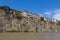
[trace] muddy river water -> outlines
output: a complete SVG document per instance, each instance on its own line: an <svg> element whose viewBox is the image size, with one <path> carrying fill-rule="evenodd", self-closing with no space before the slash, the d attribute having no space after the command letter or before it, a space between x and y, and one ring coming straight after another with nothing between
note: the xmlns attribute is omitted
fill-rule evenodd
<svg viewBox="0 0 60 40"><path fill-rule="evenodd" d="M35 32L29 32L31 33L27 32L24 33L18 32L15 33L15 32L11 33L0 33L0 40L60 40L60 33L54 33L56 32L51 33L47 32L42 32L36 33L38 32L33 33Z"/></svg>

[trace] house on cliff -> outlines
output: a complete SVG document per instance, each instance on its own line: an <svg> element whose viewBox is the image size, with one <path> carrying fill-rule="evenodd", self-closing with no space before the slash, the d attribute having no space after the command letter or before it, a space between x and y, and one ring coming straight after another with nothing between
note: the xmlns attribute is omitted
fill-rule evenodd
<svg viewBox="0 0 60 40"><path fill-rule="evenodd" d="M39 18L43 16L30 12L25 11L27 10L22 10L20 14L21 14L25 17L30 18L39 19L41 19Z"/></svg>

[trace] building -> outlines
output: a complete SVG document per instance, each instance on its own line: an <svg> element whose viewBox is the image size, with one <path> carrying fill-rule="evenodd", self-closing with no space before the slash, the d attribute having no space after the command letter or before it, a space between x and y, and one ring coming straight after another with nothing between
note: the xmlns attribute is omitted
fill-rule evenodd
<svg viewBox="0 0 60 40"><path fill-rule="evenodd" d="M37 14L30 12L28 12L24 10L20 12L22 13L19 14L21 14L25 17L30 18L31 17L36 19L40 19L41 16Z"/></svg>

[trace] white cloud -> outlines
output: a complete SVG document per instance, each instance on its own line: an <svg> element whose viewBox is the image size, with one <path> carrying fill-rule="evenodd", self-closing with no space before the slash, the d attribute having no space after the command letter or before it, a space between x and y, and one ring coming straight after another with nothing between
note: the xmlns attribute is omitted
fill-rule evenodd
<svg viewBox="0 0 60 40"><path fill-rule="evenodd" d="M60 20L60 9L57 9L53 11L54 13L53 19L55 19Z"/></svg>
<svg viewBox="0 0 60 40"><path fill-rule="evenodd" d="M44 11L44 16L47 18L52 18L52 12L53 11L49 10L45 12Z"/></svg>
<svg viewBox="0 0 60 40"><path fill-rule="evenodd" d="M46 14L46 17L52 18L60 21L60 9L53 9L55 10L50 11L52 10L49 11L49 10L43 13Z"/></svg>
<svg viewBox="0 0 60 40"><path fill-rule="evenodd" d="M45 12L44 13L44 14L49 15L51 15L52 12L51 11L47 11Z"/></svg>

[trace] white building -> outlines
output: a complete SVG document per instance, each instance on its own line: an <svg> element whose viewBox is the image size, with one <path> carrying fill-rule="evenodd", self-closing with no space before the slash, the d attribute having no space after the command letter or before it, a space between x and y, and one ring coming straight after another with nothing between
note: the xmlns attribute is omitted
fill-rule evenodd
<svg viewBox="0 0 60 40"><path fill-rule="evenodd" d="M19 13L26 17L30 18L31 17L36 18L36 19L40 17L40 15L32 13L33 12L28 12L24 10L23 9L22 13Z"/></svg>

